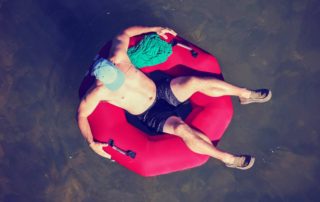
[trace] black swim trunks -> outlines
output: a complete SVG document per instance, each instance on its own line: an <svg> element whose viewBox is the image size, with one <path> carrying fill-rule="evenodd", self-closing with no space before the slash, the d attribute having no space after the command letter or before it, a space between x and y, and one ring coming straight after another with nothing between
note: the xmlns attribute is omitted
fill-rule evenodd
<svg viewBox="0 0 320 202"><path fill-rule="evenodd" d="M143 113L135 116L152 131L157 132L154 134L161 134L163 131L163 129L165 122L169 117L174 116L179 116L177 113L177 108L181 103L174 95L170 87L170 83L172 79L171 77L168 77L158 80L154 80L157 89L156 94L156 98L152 106L147 110Z"/></svg>

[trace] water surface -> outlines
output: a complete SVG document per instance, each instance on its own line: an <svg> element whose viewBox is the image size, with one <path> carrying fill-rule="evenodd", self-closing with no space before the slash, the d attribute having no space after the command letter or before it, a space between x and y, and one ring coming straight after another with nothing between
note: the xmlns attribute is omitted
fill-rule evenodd
<svg viewBox="0 0 320 202"><path fill-rule="evenodd" d="M105 1L91 0L37 0L0 0L0 187L0 201L138 201L171 201L195 201L316 201L320 194L319 176L320 132L319 97L320 19L320 2L315 0L197 0L136 0ZM219 59L226 81L249 88L271 87L274 96L271 102L261 105L240 106L237 99L233 99L235 111L233 120L219 146L224 149L234 153L244 152L254 154L257 158L254 168L245 172L225 168L219 161L211 160L203 166L190 170L152 178L143 178L116 164L108 162L91 152L78 130L74 115L78 104L77 91L84 73L98 49L121 29L131 25L158 25L171 27L184 37L215 55Z"/></svg>

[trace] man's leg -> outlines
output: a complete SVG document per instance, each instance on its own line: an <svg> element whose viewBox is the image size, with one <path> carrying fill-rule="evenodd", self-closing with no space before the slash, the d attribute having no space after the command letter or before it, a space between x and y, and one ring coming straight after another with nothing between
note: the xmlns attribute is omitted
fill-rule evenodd
<svg viewBox="0 0 320 202"><path fill-rule="evenodd" d="M170 82L170 86L175 97L181 102L185 101L189 98L196 92L200 92L205 94L209 96L216 97L227 95L232 96L238 96L243 104L249 104L248 100L250 97L254 97L258 99L258 101L265 96L269 96L261 100L261 102L268 101L271 97L271 93L267 90L262 93L268 93L265 95L261 95L261 92L251 91L245 88L241 88L221 80L217 79L213 77L206 77L186 76L178 77L174 79Z"/></svg>
<svg viewBox="0 0 320 202"><path fill-rule="evenodd" d="M240 169L248 169L252 167L254 162L254 158L248 157L249 158L241 157L237 157L231 154L222 151L216 148L209 139L209 138L200 132L194 129L189 126L182 120L180 118L175 116L170 116L166 121L163 128L163 132L171 134L178 136L183 139L185 143L193 152L201 154L208 155L221 161L228 165L231 165Z"/></svg>

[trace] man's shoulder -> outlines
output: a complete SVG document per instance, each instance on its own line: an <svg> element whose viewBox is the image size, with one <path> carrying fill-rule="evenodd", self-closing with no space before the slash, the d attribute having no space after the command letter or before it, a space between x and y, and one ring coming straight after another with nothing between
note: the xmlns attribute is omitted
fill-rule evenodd
<svg viewBox="0 0 320 202"><path fill-rule="evenodd" d="M101 85L97 85L99 86L92 86L88 89L86 93L83 97L82 100L86 99L90 98L88 99L93 99L102 98L102 94L103 95L105 90L103 86Z"/></svg>

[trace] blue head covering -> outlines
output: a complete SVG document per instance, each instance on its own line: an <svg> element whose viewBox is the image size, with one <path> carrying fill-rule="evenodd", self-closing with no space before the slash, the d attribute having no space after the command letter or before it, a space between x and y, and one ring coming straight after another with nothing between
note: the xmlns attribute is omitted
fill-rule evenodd
<svg viewBox="0 0 320 202"><path fill-rule="evenodd" d="M120 88L124 82L125 78L124 74L112 63L109 61L103 58L100 58L94 63L93 68L91 75L96 77L96 79L97 79L104 83L105 87L112 91L114 91Z"/></svg>

